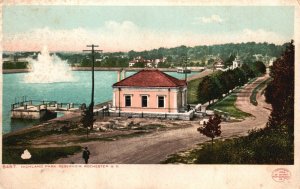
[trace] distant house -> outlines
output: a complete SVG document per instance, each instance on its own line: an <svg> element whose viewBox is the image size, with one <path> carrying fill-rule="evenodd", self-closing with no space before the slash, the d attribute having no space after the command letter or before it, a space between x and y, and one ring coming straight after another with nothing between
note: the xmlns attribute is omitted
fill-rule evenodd
<svg viewBox="0 0 300 189"><path fill-rule="evenodd" d="M134 61L130 61L129 63L129 67L133 67L134 66L136 62Z"/></svg>
<svg viewBox="0 0 300 189"><path fill-rule="evenodd" d="M164 57L160 59L155 59L153 60L154 64L154 67L157 68L160 63L164 63L166 60L166 58Z"/></svg>
<svg viewBox="0 0 300 189"><path fill-rule="evenodd" d="M123 112L135 112L139 113L143 112L154 113L158 112L163 113L176 113L184 111L184 107L186 107L187 103L187 84L185 80L180 80L164 73L156 69L144 69L133 75L122 80L118 82L113 85L113 107L116 111Z"/></svg>
<svg viewBox="0 0 300 189"><path fill-rule="evenodd" d="M152 65L153 61L151 60L145 60L145 67L152 68L153 67L153 63Z"/></svg>
<svg viewBox="0 0 300 189"><path fill-rule="evenodd" d="M223 70L225 66L223 60L219 58L217 58L214 62L214 68L217 70Z"/></svg>
<svg viewBox="0 0 300 189"><path fill-rule="evenodd" d="M165 62L166 60L166 58L156 59L144 59L143 57L139 56L137 58L136 56L133 60L129 61L129 67L133 67L136 63L143 63L145 68L149 68L158 67L158 64L161 63Z"/></svg>
<svg viewBox="0 0 300 189"><path fill-rule="evenodd" d="M100 62L104 59L99 58L101 59L95 59L95 62Z"/></svg>
<svg viewBox="0 0 300 189"><path fill-rule="evenodd" d="M276 59L276 57L273 57L269 60L268 65L268 66L272 66L273 64Z"/></svg>
<svg viewBox="0 0 300 189"><path fill-rule="evenodd" d="M239 57L240 56L236 56L235 60L233 61L232 68L233 69L237 68L242 66L243 63L242 62Z"/></svg>

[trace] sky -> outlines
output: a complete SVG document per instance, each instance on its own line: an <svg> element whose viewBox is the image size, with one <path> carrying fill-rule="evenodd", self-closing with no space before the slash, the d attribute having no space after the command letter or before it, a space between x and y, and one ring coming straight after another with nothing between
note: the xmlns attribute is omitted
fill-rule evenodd
<svg viewBox="0 0 300 189"><path fill-rule="evenodd" d="M3 47L4 51L39 51L46 45L50 51L82 51L89 44L97 44L104 52L128 51L132 50L139 51L163 47L168 48L183 45L190 46L220 44L228 43L255 42L266 42L278 44L282 44L289 41L294 38L294 7L290 6L184 6L39 6L34 6L26 5L20 6L12 5L3 7Z"/></svg>

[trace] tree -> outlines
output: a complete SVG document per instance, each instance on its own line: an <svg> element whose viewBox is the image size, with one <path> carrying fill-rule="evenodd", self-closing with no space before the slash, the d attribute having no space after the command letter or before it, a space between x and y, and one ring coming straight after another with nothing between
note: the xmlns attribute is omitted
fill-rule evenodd
<svg viewBox="0 0 300 189"><path fill-rule="evenodd" d="M172 66L167 62L161 62L159 63L158 64L158 68L168 68Z"/></svg>
<svg viewBox="0 0 300 189"><path fill-rule="evenodd" d="M294 128L294 68L295 57L294 53L295 51L294 49L293 40L286 48L286 50L283 55L274 62L271 70L270 75L273 79L266 89L265 97L267 101L271 103L272 107L272 111L269 119L268 126L274 128L283 127L287 126L290 136L293 136Z"/></svg>
<svg viewBox="0 0 300 189"><path fill-rule="evenodd" d="M219 72L221 73L214 75L216 76L213 76L215 82L217 86L217 90L218 88L216 95L217 98L219 99L223 97L223 94L227 92L226 89L226 83L225 85L224 81L221 80L221 77L223 72Z"/></svg>
<svg viewBox="0 0 300 189"><path fill-rule="evenodd" d="M247 78L245 73L239 68L235 68L237 69L234 69L234 73L236 78L238 78L237 81L237 85L240 86L246 83L247 82Z"/></svg>
<svg viewBox="0 0 300 189"><path fill-rule="evenodd" d="M201 103L204 103L208 101L212 100L218 97L219 89L217 84L215 80L210 76L205 76L201 81L199 84L198 91L198 98Z"/></svg>
<svg viewBox="0 0 300 189"><path fill-rule="evenodd" d="M241 69L244 73L245 74L247 79L254 78L255 76L254 72L253 71L247 64L243 64L241 67Z"/></svg>
<svg viewBox="0 0 300 189"><path fill-rule="evenodd" d="M233 70L229 70L224 73L226 73L225 77L226 75L226 80L228 85L226 86L228 86L228 90L230 90L234 89L238 82L238 78L236 78L236 75L235 75Z"/></svg>
<svg viewBox="0 0 300 189"><path fill-rule="evenodd" d="M143 62L138 62L134 64L133 67L140 68L144 68L145 67L145 63Z"/></svg>
<svg viewBox="0 0 300 189"><path fill-rule="evenodd" d="M211 116L206 124L204 121L203 127L199 127L197 130L197 131L206 136L210 138L211 138L212 150L213 148L213 139L221 135L221 124L220 126L221 120L221 116L217 114L212 118Z"/></svg>
<svg viewBox="0 0 300 189"><path fill-rule="evenodd" d="M266 67L263 62L259 61L254 61L256 62L252 63L250 68L252 69L256 76L259 76L266 73Z"/></svg>
<svg viewBox="0 0 300 189"><path fill-rule="evenodd" d="M85 127L87 132L87 138L88 136L88 130L92 128L93 128L93 124L95 120L93 116L93 103L91 103L88 108L83 110L83 114L81 119L80 122L83 125L84 129Z"/></svg>
<svg viewBox="0 0 300 189"><path fill-rule="evenodd" d="M227 67L231 66L233 61L234 61L236 56L232 54L225 60L224 64L226 68Z"/></svg>

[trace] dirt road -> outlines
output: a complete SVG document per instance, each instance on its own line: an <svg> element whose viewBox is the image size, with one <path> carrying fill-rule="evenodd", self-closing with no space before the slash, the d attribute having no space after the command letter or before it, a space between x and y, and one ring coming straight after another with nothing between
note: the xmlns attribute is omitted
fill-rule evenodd
<svg viewBox="0 0 300 189"><path fill-rule="evenodd" d="M91 152L90 163L99 164L106 164L111 163L122 164L153 164L158 163L163 160L169 155L185 149L190 148L199 143L204 142L209 140L209 138L205 137L197 132L196 130L199 126L198 122L193 122L193 127L173 130L163 132L159 132L143 136L119 140L110 142L99 141L86 144L89 148ZM250 117L241 122L227 123L222 123L222 138L226 138L247 135L249 129L264 127L268 119L270 106L264 102L264 97L258 92L257 98L258 106L251 105L249 98L253 89L261 82L267 78L267 76L263 77L259 78L254 82L245 87L238 95L237 102L236 104L238 108L253 115L253 117ZM66 158L59 159L56 163L84 163L80 153Z"/></svg>

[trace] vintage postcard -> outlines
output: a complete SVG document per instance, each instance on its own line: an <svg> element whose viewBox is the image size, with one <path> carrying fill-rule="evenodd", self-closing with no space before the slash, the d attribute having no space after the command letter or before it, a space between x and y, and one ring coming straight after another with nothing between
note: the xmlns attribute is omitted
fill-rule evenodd
<svg viewBox="0 0 300 189"><path fill-rule="evenodd" d="M1 122L2 128L0 181L3 188L173 188L300 188L299 145L298 113L299 101L297 70L299 62L299 0L281 1L211 1L86 1L2 1L2 20L1 39L2 65Z"/></svg>

